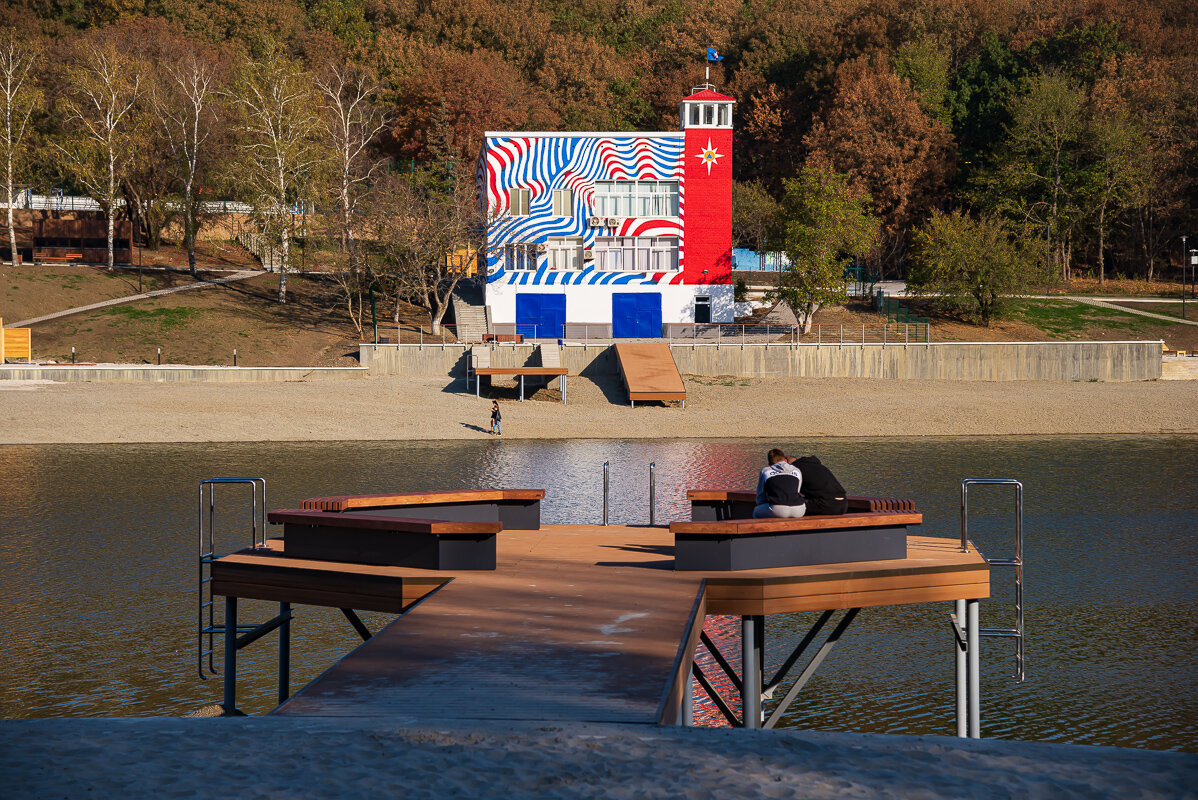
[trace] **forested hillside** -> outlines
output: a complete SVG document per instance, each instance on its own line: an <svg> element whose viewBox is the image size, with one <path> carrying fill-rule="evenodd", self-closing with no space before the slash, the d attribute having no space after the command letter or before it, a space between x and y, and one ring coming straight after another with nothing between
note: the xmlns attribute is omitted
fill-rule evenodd
<svg viewBox="0 0 1198 800"><path fill-rule="evenodd" d="M1046 271L1064 278L1081 269L1152 277L1181 264L1180 235L1194 224L1198 195L1198 23L1193 0L588 0L150 0L17 0L0 13L0 23L40 47L29 181L36 187L80 185L52 145L70 118L71 80L82 42L115 42L116 51L152 67L180 63L185 52L201 52L233 77L243 62L282 52L315 76L350 63L364 69L379 86L371 100L387 113L385 128L372 144L396 172L429 164L472 163L484 130L520 129L625 130L676 127L676 101L702 80L706 45L715 46L724 60L712 65L712 83L737 99L735 170L738 183L757 182L775 198L804 165L846 173L856 191L868 194L881 229L873 260L880 271L903 273L914 231L938 210L994 215L1040 255ZM245 192L237 168L212 168L202 178L203 191L234 197ZM129 178L143 195L161 191L167 178L147 168Z"/></svg>

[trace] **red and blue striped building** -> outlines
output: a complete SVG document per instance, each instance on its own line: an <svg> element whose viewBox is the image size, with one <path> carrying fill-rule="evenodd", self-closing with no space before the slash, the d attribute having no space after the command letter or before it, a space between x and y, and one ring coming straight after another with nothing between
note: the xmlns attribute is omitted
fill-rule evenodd
<svg viewBox="0 0 1198 800"><path fill-rule="evenodd" d="M592 326L617 338L661 337L664 323L727 322L733 319L731 208L733 99L707 87L679 101L681 129L675 132L612 133L486 132L478 167L479 194L488 218L485 252L487 280L486 300L495 326L515 325L518 332L532 338L561 338L564 326Z"/></svg>

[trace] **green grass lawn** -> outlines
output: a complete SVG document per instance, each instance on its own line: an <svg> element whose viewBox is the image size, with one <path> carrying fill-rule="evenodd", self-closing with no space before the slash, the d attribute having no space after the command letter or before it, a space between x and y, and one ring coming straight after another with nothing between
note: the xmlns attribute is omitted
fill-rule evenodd
<svg viewBox="0 0 1198 800"><path fill-rule="evenodd" d="M1010 317L1037 327L1054 337L1064 339L1087 338L1087 331L1099 328L1114 332L1121 331L1130 336L1143 335L1148 329L1160 327L1162 321L1109 308L1099 307L1067 300L1044 300L1028 298L1022 298L1010 302Z"/></svg>

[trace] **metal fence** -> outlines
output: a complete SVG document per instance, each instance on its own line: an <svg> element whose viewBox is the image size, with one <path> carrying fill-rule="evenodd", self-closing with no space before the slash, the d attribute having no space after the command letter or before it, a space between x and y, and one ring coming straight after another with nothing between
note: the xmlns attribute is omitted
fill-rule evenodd
<svg viewBox="0 0 1198 800"><path fill-rule="evenodd" d="M805 334L797 326L718 324L666 323L660 340L671 345L706 347L830 345L927 343L931 341L931 326L927 323L891 323L815 325ZM434 331L431 325L403 324L397 327L392 323L379 326L379 343L432 345L492 342L503 344L530 343L540 341L559 341L565 343L614 343L611 323L567 323L552 330L540 330L541 326L506 323L492 324L490 333L475 326L444 324Z"/></svg>
<svg viewBox="0 0 1198 800"><path fill-rule="evenodd" d="M24 192L11 204L0 198L0 207L5 209L10 206L15 209L62 211L102 211L100 204L91 197L83 196L64 195L60 192L47 194L35 194L31 192ZM205 201L201 206L206 213L254 213L254 208L249 204L228 200ZM312 213L312 205L297 204L288 211L294 214ZM118 208L124 207L124 199L119 199L116 204Z"/></svg>

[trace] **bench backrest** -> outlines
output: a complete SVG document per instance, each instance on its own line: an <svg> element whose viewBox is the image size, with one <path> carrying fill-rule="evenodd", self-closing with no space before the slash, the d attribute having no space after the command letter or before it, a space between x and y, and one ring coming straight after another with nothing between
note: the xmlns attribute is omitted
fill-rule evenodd
<svg viewBox="0 0 1198 800"><path fill-rule="evenodd" d="M311 510L342 512L357 508L390 508L407 506L493 503L531 501L541 501L545 495L545 489L479 489L467 490L412 492L348 496L313 497L301 501L301 508Z"/></svg>
<svg viewBox="0 0 1198 800"><path fill-rule="evenodd" d="M469 522L413 518L404 518L356 513L330 514L326 512L297 509L282 509L270 512L267 517L269 523L315 527L348 528L403 533L450 534L480 534L497 533L502 530L502 523L473 521Z"/></svg>
<svg viewBox="0 0 1198 800"><path fill-rule="evenodd" d="M739 519L693 522L682 521L670 523L670 532L676 534L714 536L732 536L749 534L836 530L872 527L873 528L922 524L922 513L910 511L851 512L843 515L824 515L796 518Z"/></svg>
<svg viewBox="0 0 1198 800"><path fill-rule="evenodd" d="M887 511L915 511L915 501L907 499L865 496L845 496L850 512ZM697 489L687 491L688 500L692 503L714 504L723 503L756 503L756 494L752 491L716 489Z"/></svg>

